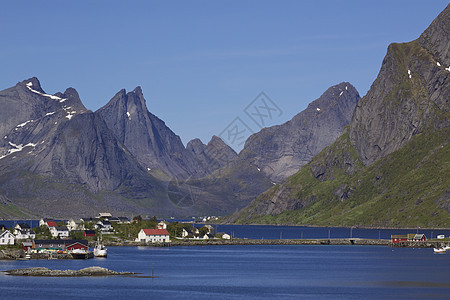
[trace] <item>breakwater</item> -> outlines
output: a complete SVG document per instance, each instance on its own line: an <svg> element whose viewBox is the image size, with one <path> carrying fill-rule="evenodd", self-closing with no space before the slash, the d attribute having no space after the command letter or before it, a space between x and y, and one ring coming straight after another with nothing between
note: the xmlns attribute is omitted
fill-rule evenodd
<svg viewBox="0 0 450 300"><path fill-rule="evenodd" d="M210 239L206 240L194 239L175 239L168 243L156 243L134 242L129 241L127 242L105 242L105 245L110 246L150 246L159 247L182 246L199 246L230 245L379 245L390 246L390 240L374 239L364 239L354 238L352 239L232 239L228 240L222 239Z"/></svg>
<svg viewBox="0 0 450 300"><path fill-rule="evenodd" d="M168 243L150 243L129 241L123 242L114 242L104 243L108 246L146 246L161 247L184 246L203 246L226 245L368 245L385 246L398 247L421 248L428 248L439 247L450 242L434 241L428 241L406 242L394 243L390 240L384 239L372 239L350 238L345 238L341 239L229 239L231 240L213 239L204 240L198 239L175 239Z"/></svg>

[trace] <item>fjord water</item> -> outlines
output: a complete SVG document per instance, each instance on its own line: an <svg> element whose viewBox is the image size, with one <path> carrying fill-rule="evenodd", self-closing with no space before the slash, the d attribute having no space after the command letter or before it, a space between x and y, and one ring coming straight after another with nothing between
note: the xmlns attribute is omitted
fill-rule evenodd
<svg viewBox="0 0 450 300"><path fill-rule="evenodd" d="M431 248L416 249L410 248L393 248L381 246L289 246L283 245L241 246L190 246L159 248L151 247L110 247L108 259L95 258L88 260L54 260L0 261L0 270L31 267L47 267L53 269L79 269L90 266L101 266L117 271L126 271L142 273L140 277L122 277L59 278L37 277L16 277L0 274L0 294L2 299L47 299L57 295L65 298L102 299L106 298L119 299L248 299L256 298L285 299L322 298L331 299L406 298L404 299L436 297L447 298L450 294L450 254L436 255ZM157 278L145 278L153 273Z"/></svg>

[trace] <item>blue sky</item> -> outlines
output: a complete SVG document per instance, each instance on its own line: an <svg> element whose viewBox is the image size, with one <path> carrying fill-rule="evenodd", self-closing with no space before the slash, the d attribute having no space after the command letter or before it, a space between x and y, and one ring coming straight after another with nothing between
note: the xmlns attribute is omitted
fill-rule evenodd
<svg viewBox="0 0 450 300"><path fill-rule="evenodd" d="M219 135L237 117L252 131L259 131L259 126L246 115L244 110L261 92L265 92L281 110L267 125L283 123L305 108L309 102L317 98L329 87L343 81L351 82L363 97L376 77L388 45L393 42L406 42L416 39L447 5L446 1L201 1L3 1L0 13L0 91L28 78L37 75L45 92L52 93L75 87L87 109L95 110L105 105L122 87L130 91L139 85L143 90L148 109L163 120L185 142L197 137L205 143L214 135Z"/></svg>

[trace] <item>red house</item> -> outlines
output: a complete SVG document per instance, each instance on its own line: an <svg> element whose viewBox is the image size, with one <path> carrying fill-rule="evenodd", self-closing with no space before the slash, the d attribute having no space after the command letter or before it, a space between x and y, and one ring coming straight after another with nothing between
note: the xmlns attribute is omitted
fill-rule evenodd
<svg viewBox="0 0 450 300"><path fill-rule="evenodd" d="M46 251L64 251L78 249L83 249L88 250L88 241L86 240L35 240L34 239L32 248L37 250L37 252Z"/></svg>
<svg viewBox="0 0 450 300"><path fill-rule="evenodd" d="M393 243L397 243L401 242L406 241L408 240L408 236L406 235L391 235L392 244Z"/></svg>
<svg viewBox="0 0 450 300"><path fill-rule="evenodd" d="M47 221L46 223L48 227L57 227L58 226L56 222L54 221Z"/></svg>
<svg viewBox="0 0 450 300"><path fill-rule="evenodd" d="M427 239L425 235L423 234L409 234L405 235L391 235L391 236L392 243L407 242L405 241L414 242L426 241Z"/></svg>
<svg viewBox="0 0 450 300"><path fill-rule="evenodd" d="M66 250L69 251L77 249L79 249L87 251L89 250L88 247L88 242L84 240L79 241L79 240L75 241L71 241L72 243L66 245Z"/></svg>

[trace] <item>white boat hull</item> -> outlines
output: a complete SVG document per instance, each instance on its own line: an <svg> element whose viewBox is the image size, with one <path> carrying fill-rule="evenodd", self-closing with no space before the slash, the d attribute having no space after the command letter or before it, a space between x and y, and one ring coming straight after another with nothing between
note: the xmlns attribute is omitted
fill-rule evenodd
<svg viewBox="0 0 450 300"><path fill-rule="evenodd" d="M446 250L443 248L434 248L433 251L434 249L434 253L446 253Z"/></svg>
<svg viewBox="0 0 450 300"><path fill-rule="evenodd" d="M107 257L107 249L94 249L94 256L97 257Z"/></svg>

